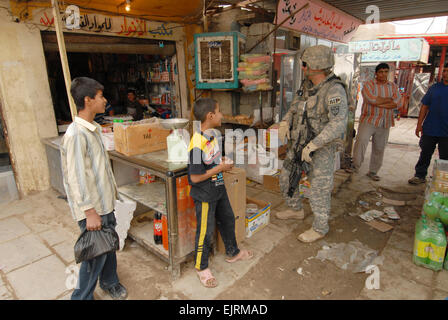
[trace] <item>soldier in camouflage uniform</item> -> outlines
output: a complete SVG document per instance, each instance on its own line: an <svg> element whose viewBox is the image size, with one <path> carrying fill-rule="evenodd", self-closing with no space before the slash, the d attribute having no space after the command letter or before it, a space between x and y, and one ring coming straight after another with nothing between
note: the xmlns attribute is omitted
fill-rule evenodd
<svg viewBox="0 0 448 320"><path fill-rule="evenodd" d="M298 138L303 149L301 158L311 164L311 170L308 176L311 184L309 200L314 216L312 228L301 234L298 239L304 242L311 242L323 238L329 230L328 222L331 208L331 193L333 186L333 181L335 154L345 132L348 119L348 111L347 92L343 83L331 70L334 64L334 57L330 48L322 45L318 45L305 49L302 55L302 61L304 74L310 85L304 87L303 96L296 95L289 110L282 121L270 128L278 128L280 139L288 138L287 153L280 177L280 188L287 204L290 209L277 213L278 219L304 219L304 214L301 195L297 186L292 197L288 197L289 181L290 172L287 167L294 157L294 148ZM307 116L314 138L305 147L306 131L306 123L302 125L302 118L306 108Z"/></svg>

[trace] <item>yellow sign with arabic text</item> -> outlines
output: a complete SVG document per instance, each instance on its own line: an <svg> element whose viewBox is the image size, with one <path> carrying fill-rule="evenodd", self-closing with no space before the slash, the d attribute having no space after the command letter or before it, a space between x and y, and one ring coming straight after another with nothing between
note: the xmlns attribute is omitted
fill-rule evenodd
<svg viewBox="0 0 448 320"><path fill-rule="evenodd" d="M83 13L75 6L71 5L61 14L64 29L68 31L74 31L91 33L127 37L133 37L151 39L171 40L175 41L183 38L183 26L176 23L149 21L144 19L121 16L111 16L95 13ZM54 19L51 8L42 8L33 10L32 23L37 24L43 30L54 28Z"/></svg>

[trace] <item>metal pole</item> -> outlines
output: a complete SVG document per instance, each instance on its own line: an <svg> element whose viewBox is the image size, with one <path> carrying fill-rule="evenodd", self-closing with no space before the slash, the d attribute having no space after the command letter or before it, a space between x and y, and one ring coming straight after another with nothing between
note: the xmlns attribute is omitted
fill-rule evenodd
<svg viewBox="0 0 448 320"><path fill-rule="evenodd" d="M440 61L438 74L437 79L437 81L440 81L441 79L442 73L444 68L446 52L447 47L445 45L442 49L442 51Z"/></svg>
<svg viewBox="0 0 448 320"><path fill-rule="evenodd" d="M177 250L179 236L178 227L178 216L176 182L176 178L173 172L167 172L166 181L165 179L166 187L165 185L166 191L167 209L169 248L169 263L171 270L172 279L175 280L180 277L180 266L177 260L178 254Z"/></svg>
<svg viewBox="0 0 448 320"><path fill-rule="evenodd" d="M53 13L54 17L58 45L61 61L65 83L72 119L72 121L77 114L77 110L73 99L70 92L71 83L71 79L66 50L62 28L62 22L59 11L58 0L52 0Z"/></svg>

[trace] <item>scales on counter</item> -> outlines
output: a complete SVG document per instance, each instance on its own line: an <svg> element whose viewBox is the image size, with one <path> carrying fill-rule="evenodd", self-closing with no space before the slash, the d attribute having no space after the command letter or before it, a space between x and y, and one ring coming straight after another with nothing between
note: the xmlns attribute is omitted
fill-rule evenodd
<svg viewBox="0 0 448 320"><path fill-rule="evenodd" d="M167 135L168 162L181 162L188 163L188 155L189 135L180 129L185 129L189 123L189 119L176 118L171 119L167 119L160 121L163 128L172 130L172 132L168 137Z"/></svg>

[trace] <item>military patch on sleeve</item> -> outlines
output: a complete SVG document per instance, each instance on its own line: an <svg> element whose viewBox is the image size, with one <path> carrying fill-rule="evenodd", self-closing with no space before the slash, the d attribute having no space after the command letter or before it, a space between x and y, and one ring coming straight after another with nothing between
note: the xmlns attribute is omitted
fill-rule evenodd
<svg viewBox="0 0 448 320"><path fill-rule="evenodd" d="M338 115L341 102L341 97L333 97L328 100L328 104L332 113L334 116Z"/></svg>
<svg viewBox="0 0 448 320"><path fill-rule="evenodd" d="M330 106L338 104L342 103L341 102L341 97L333 97L335 98L330 98L328 103Z"/></svg>

